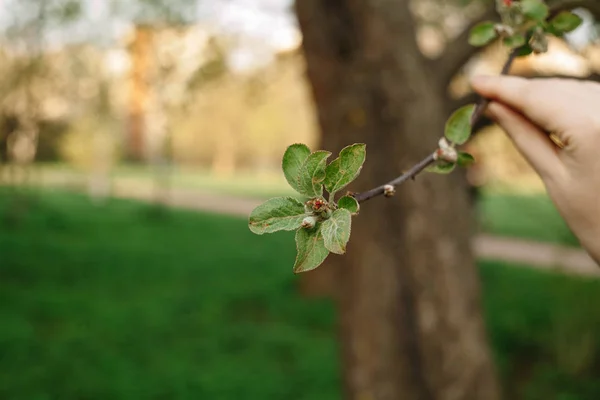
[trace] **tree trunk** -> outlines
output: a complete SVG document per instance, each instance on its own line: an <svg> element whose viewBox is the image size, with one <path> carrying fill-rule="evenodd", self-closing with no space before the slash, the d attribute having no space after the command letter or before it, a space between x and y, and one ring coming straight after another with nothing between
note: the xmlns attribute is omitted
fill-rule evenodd
<svg viewBox="0 0 600 400"><path fill-rule="evenodd" d="M345 395L347 399L391 400L438 399L490 400L499 398L498 387L481 314L479 279L470 247L472 225L464 179L458 173L447 176L423 175L399 188L393 199L376 198L363 205L359 216L354 219L353 233L346 256L332 258L323 268L336 268L339 290ZM323 148L335 152L357 141L367 143L367 161L359 179L350 188L355 191L365 190L389 180L433 150L442 132L445 114L440 91L434 87L425 59L418 50L408 0L296 0L296 10L304 38L303 45L309 77L323 135Z"/></svg>

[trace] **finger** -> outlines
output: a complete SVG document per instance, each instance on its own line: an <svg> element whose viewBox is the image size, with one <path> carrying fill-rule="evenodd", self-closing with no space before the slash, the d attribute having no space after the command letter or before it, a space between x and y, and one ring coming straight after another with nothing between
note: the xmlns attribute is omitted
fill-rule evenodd
<svg viewBox="0 0 600 400"><path fill-rule="evenodd" d="M511 108L526 116L530 121L547 131L560 130L556 123L557 117L561 115L560 111L570 105L564 103L569 101L569 96L564 93L564 85L546 80L533 80L511 76L483 76L473 78L472 83L473 89L484 97L507 105Z"/></svg>
<svg viewBox="0 0 600 400"><path fill-rule="evenodd" d="M511 139L517 148L530 164L542 178L546 179L554 176L561 171L562 165L557 153L556 149L545 133L529 121L523 116L503 104L497 102L493 102L489 105L487 114L502 127Z"/></svg>

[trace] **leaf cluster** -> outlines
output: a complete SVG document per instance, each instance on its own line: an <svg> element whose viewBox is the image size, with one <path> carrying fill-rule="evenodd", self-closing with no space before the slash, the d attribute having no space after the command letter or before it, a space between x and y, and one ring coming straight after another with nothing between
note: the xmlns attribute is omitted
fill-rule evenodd
<svg viewBox="0 0 600 400"><path fill-rule="evenodd" d="M476 108L476 105L467 105L455 111L446 122L444 136L440 141L439 148L435 154L436 162L427 168L426 171L441 174L448 174L454 170L456 166L467 167L474 163L475 159L471 154L464 152L455 150L455 146L465 144L471 136L472 132L471 120Z"/></svg>
<svg viewBox="0 0 600 400"><path fill-rule="evenodd" d="M296 230L297 255L294 267L294 273L309 271L320 266L330 253L344 254L350 237L352 216L359 213L359 203L355 197L348 194L335 201L335 195L358 177L366 158L366 144L354 144L343 149L335 160L327 164L330 152L321 150L312 152L305 144L294 144L288 147L283 157L282 166L285 177L290 186L307 199L304 203L292 197L270 199L253 210L249 218L249 229L257 234ZM502 23L484 22L471 29L469 41L472 46L484 46L499 38L519 56L546 52L548 47L547 35L561 36L576 29L583 21L576 14L565 11L551 17L549 9L543 0L496 0ZM468 167L475 161L472 155L455 149L467 142L471 136L473 121L487 103L483 100L478 106L468 105L455 111L446 122L444 136L440 139L438 149L424 161L428 172L448 174L458 166ZM394 193L394 185L383 185L383 194L387 196ZM413 177L423 169L414 168L415 172L407 173L399 178ZM508 65L513 61L510 57Z"/></svg>
<svg viewBox="0 0 600 400"><path fill-rule="evenodd" d="M568 11L564 11L550 18L550 10L543 0L523 0L519 1L502 1L498 3L498 10L502 20L500 24L489 21L483 22L473 27L470 33L469 43L474 46L484 46L501 37L506 46L513 49L519 49L519 56L524 56L534 53L538 54L546 52L548 48L547 34L561 37L577 28L582 23L582 19L577 15Z"/></svg>
<svg viewBox="0 0 600 400"><path fill-rule="evenodd" d="M253 210L249 218L249 227L252 232L260 235L280 231L296 231L297 256L294 267L294 273L309 271L320 266L330 253L344 254L351 234L351 217L359 213L359 205L356 199L350 195L343 196L335 202L335 194L344 188L358 177L366 158L366 144L353 144L342 149L337 158L327 165L327 160L331 156L331 152L320 150L312 152L305 144L293 144L285 151L282 162L282 168L286 179L292 188L307 199L303 202L293 197L281 197L270 199ZM330 195L325 199L325 191Z"/></svg>

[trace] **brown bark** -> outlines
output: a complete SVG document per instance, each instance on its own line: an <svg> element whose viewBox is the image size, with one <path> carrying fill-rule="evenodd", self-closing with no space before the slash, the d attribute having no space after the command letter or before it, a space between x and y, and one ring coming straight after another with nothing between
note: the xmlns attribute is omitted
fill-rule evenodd
<svg viewBox="0 0 600 400"><path fill-rule="evenodd" d="M469 242L472 226L464 180L459 174L440 176L425 174L399 188L395 199L376 198L363 205L360 215L355 219L348 253L342 257L330 257L330 263L320 268L336 268L340 303L345 395L349 399L395 400L430 399L498 399L498 389L481 314L479 282ZM361 192L389 180L433 150L441 134L444 122L444 107L441 93L431 81L428 63L418 50L407 0L297 0L296 10L304 38L303 47L323 138L322 148L338 152L343 146L356 142L367 143L367 160L361 176L350 189Z"/></svg>

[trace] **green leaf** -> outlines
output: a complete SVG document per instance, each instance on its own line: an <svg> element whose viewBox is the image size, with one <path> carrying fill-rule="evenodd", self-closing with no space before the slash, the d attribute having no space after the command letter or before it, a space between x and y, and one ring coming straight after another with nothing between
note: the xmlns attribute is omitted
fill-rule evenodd
<svg viewBox="0 0 600 400"><path fill-rule="evenodd" d="M452 172L455 168L456 164L445 161L439 160L441 161L438 161L434 164L426 168L425 171L428 172L439 174L448 174Z"/></svg>
<svg viewBox="0 0 600 400"><path fill-rule="evenodd" d="M544 31L548 34L553 35L560 38L564 37L564 33L563 32L558 30L553 26L549 23L543 25Z"/></svg>
<svg viewBox="0 0 600 400"><path fill-rule="evenodd" d="M549 9L547 5L541 0L523 0L519 3L521 4L523 14L533 20L540 22L544 21L548 17L549 13Z"/></svg>
<svg viewBox="0 0 600 400"><path fill-rule="evenodd" d="M465 152L459 152L458 154L457 165L463 167L467 167L471 165L475 162L475 158L470 154Z"/></svg>
<svg viewBox="0 0 600 400"><path fill-rule="evenodd" d="M333 194L342 189L357 178L361 170L366 158L366 144L353 144L342 149L338 158L331 162L326 169L325 187L330 194Z"/></svg>
<svg viewBox="0 0 600 400"><path fill-rule="evenodd" d="M324 244L327 250L337 254L344 254L346 250L346 245L349 240L351 231L351 215L350 211L343 208L337 209L339 210L334 211L331 217L322 223L321 231L324 239Z"/></svg>
<svg viewBox="0 0 600 400"><path fill-rule="evenodd" d="M526 44L527 40L525 35L520 33L518 33L512 36L508 37L506 37L503 41L503 43L508 47L513 48L517 48L522 46Z"/></svg>
<svg viewBox="0 0 600 400"><path fill-rule="evenodd" d="M253 233L261 235L265 233L270 233L282 230L290 231L300 227L306 214L304 204L296 199L289 197L280 197L278 198L273 198L260 205L253 210L249 217L249 228Z"/></svg>
<svg viewBox="0 0 600 400"><path fill-rule="evenodd" d="M298 179L298 192L309 197L315 197L322 196L323 192L323 182L326 176L325 170L327 158L331 155L331 152L320 150L310 154L300 168Z"/></svg>
<svg viewBox="0 0 600 400"><path fill-rule="evenodd" d="M477 25L471 29L469 39L469 44L479 47L486 45L495 39L498 35L495 28L495 23L487 21L489 22L483 22Z"/></svg>
<svg viewBox="0 0 600 400"><path fill-rule="evenodd" d="M562 33L566 33L571 32L580 26L583 21L579 16L571 12L565 11L560 13L550 21L550 26L552 30L562 34Z"/></svg>
<svg viewBox="0 0 600 400"><path fill-rule="evenodd" d="M353 214L355 214L359 212L360 206L358 202L354 197L350 196L342 196L338 201L338 207L341 208L345 209L349 211Z"/></svg>
<svg viewBox="0 0 600 400"><path fill-rule="evenodd" d="M517 49L516 54L517 52L517 57L522 57L527 56L533 53L533 49L532 48L529 44L525 44Z"/></svg>
<svg viewBox="0 0 600 400"><path fill-rule="evenodd" d="M299 273L309 271L314 269L321 265L330 252L326 249L323 236L321 232L320 225L316 228L311 230L303 229L298 230L295 237L297 250L297 255L294 267L294 273Z"/></svg>
<svg viewBox="0 0 600 400"><path fill-rule="evenodd" d="M282 167L285 177L290 186L297 191L299 191L298 180L300 168L311 153L310 149L304 144L293 144L287 148L283 156Z"/></svg>
<svg viewBox="0 0 600 400"><path fill-rule="evenodd" d="M471 134L471 128L470 121L476 105L468 105L459 109L452 114L446 123L445 130L445 135L447 139L456 144L460 145L465 143L469 138Z"/></svg>

